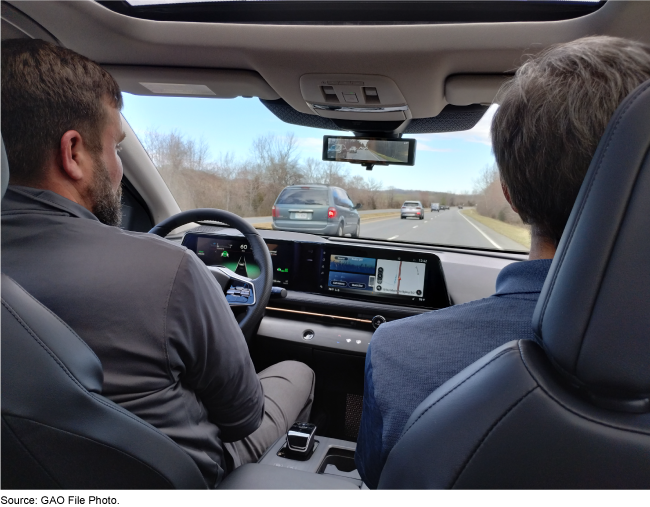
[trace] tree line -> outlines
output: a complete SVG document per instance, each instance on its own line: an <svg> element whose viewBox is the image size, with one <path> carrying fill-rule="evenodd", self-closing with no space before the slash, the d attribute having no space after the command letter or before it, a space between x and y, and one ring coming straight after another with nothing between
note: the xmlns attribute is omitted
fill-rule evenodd
<svg viewBox="0 0 650 507"><path fill-rule="evenodd" d="M474 205L477 199L475 195L444 192L431 192L383 187L382 182L372 177L364 178L358 175L350 176L347 164L323 161L312 157L301 160L299 146L293 133L282 136L269 134L255 138L246 157L242 160L229 151L212 158L207 142L203 139L193 139L177 131L163 132L154 129L146 132L142 140L145 148L182 210L198 208L216 208L230 211L244 217L271 215L271 208L282 189L288 185L316 183L336 186L345 189L353 202L362 204L367 210L399 208L405 200L420 200L426 208L433 202L452 206L457 204Z"/></svg>
<svg viewBox="0 0 650 507"><path fill-rule="evenodd" d="M502 188L500 176L496 165L491 165L484 168L475 183L475 189L476 211L482 215L515 225L524 225L519 215L512 210L512 208L505 198Z"/></svg>

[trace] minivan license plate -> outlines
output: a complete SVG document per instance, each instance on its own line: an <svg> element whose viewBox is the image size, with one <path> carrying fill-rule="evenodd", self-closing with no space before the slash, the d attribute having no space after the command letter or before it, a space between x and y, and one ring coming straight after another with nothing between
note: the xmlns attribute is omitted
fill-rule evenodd
<svg viewBox="0 0 650 507"><path fill-rule="evenodd" d="M312 213L304 212L293 212L295 213L291 213L291 219L306 220L311 220L312 216Z"/></svg>

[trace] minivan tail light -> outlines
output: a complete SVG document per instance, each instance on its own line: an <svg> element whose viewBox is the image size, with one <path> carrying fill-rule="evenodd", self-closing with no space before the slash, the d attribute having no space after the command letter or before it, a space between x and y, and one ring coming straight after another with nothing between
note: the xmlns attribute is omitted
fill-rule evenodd
<svg viewBox="0 0 650 507"><path fill-rule="evenodd" d="M328 218L334 218L336 217L337 213L336 209L334 207L330 207L328 210Z"/></svg>
<svg viewBox="0 0 650 507"><path fill-rule="evenodd" d="M279 218L280 213L278 209L276 209L275 204L272 208L272 217L275 218Z"/></svg>

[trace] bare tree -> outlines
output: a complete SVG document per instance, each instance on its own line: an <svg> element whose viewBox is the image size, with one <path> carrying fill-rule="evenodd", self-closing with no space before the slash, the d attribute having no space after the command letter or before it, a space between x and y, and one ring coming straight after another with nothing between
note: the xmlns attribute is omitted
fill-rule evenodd
<svg viewBox="0 0 650 507"><path fill-rule="evenodd" d="M256 161L263 169L269 183L282 187L299 182L301 178L301 174L299 169L297 144L293 133L289 133L285 136L277 136L273 134L269 134L256 138L253 142L252 152Z"/></svg>
<svg viewBox="0 0 650 507"><path fill-rule="evenodd" d="M211 170L221 178L225 195L225 209L230 212L231 206L231 199L233 183L237 176L241 168L236 162L234 154L231 152L227 152L219 155L218 159L211 164Z"/></svg>
<svg viewBox="0 0 650 507"><path fill-rule="evenodd" d="M477 179L474 183L474 188L477 195L477 210L480 214L509 223L520 225L522 224L520 217L514 211L505 198L503 193L501 179L496 165L485 166Z"/></svg>

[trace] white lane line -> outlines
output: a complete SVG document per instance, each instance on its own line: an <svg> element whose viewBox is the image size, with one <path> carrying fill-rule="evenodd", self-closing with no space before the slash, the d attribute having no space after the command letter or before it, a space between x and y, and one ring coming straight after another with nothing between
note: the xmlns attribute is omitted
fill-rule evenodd
<svg viewBox="0 0 650 507"><path fill-rule="evenodd" d="M501 250L503 250L503 248L501 247L495 242L490 238L479 228L465 216L462 213L458 212L457 213L470 223L473 227L477 230L492 244L497 248Z"/></svg>
<svg viewBox="0 0 650 507"><path fill-rule="evenodd" d="M418 228L418 226L414 226L413 228L416 229L414 228Z"/></svg>
<svg viewBox="0 0 650 507"><path fill-rule="evenodd" d="M399 236L400 235L395 235L395 236L388 238L388 240L392 240L398 238Z"/></svg>

